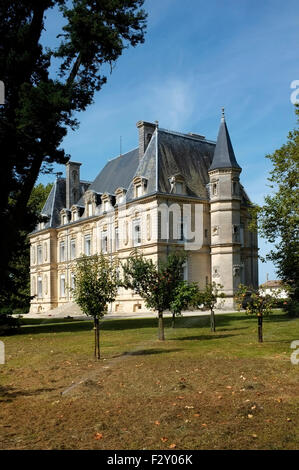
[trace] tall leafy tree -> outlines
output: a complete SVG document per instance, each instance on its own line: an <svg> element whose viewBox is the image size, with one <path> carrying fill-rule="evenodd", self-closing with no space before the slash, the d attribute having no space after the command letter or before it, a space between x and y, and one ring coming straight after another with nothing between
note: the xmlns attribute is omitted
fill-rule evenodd
<svg viewBox="0 0 299 470"><path fill-rule="evenodd" d="M116 262L110 260L102 254L89 257L85 256L81 257L76 264L75 268L75 286L72 290L75 302L77 303L85 314L92 317L94 322L95 340L95 346L94 353L95 359L100 359L100 328L99 321L107 312L108 308L108 304L114 301L117 294L118 282L118 274Z"/></svg>
<svg viewBox="0 0 299 470"><path fill-rule="evenodd" d="M0 163L0 226L5 228L1 233L1 246L6 246L1 255L0 274L0 289L4 289L9 276L8 264L12 254L15 250L20 230L31 231L36 223L36 217L32 215L28 206L29 198L40 171L47 172L51 171L53 163L65 164L69 157L60 146L69 128L76 129L78 122L75 116L80 111L84 111L93 101L94 94L106 83L107 67L111 69L126 47L138 45L144 41L146 22L146 15L142 7L144 0L2 0L0 4L0 79L4 81L6 94L4 106L0 106L0 144L3 154ZM58 37L59 44L55 50L42 45L41 38L45 25L45 17L49 10L54 8L63 17L65 23ZM50 76L54 59L60 71L55 77Z"/></svg>
<svg viewBox="0 0 299 470"><path fill-rule="evenodd" d="M291 308L299 314L299 128L296 128L288 134L287 142L278 149L272 154L267 156L273 165L268 179L272 190L271 194L265 197L263 206L256 206L254 210L257 220L258 228L260 233L265 239L274 244L274 248L267 254L266 258L274 262L279 277L287 283L291 288ZM299 120L299 109L297 105L295 111Z"/></svg>
<svg viewBox="0 0 299 470"><path fill-rule="evenodd" d="M30 265L30 250L28 238L28 232L24 230L19 230L16 240L15 248L9 260L8 269L9 275L5 284L5 289L0 289L0 309L5 315L13 313L28 313L30 302ZM33 188L28 204L28 214L33 218L38 217L47 198L52 187L52 184L45 185L39 184Z"/></svg>
<svg viewBox="0 0 299 470"><path fill-rule="evenodd" d="M166 310L170 310L175 295L175 291L182 279L183 273L183 268L186 258L185 254L179 254L173 253L168 256L166 261L156 264L150 259L138 254L129 258L123 265L123 279L122 283L124 287L132 290L143 298L147 307L158 311L158 340L165 340L163 313Z"/></svg>

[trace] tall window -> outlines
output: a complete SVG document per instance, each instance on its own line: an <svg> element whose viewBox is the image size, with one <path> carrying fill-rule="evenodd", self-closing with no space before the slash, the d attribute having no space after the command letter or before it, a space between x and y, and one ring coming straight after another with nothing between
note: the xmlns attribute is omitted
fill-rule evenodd
<svg viewBox="0 0 299 470"><path fill-rule="evenodd" d="M37 281L37 297L40 298L42 297L42 277L40 276L38 276Z"/></svg>
<svg viewBox="0 0 299 470"><path fill-rule="evenodd" d="M85 244L84 242L84 249L85 253L87 256L91 255L91 236L89 235L85 235L84 240Z"/></svg>
<svg viewBox="0 0 299 470"><path fill-rule="evenodd" d="M65 276L64 274L60 276L60 297L65 297L66 293L65 295Z"/></svg>
<svg viewBox="0 0 299 470"><path fill-rule="evenodd" d="M183 266L183 279L184 281L188 281L188 265L187 261L186 261Z"/></svg>
<svg viewBox="0 0 299 470"><path fill-rule="evenodd" d="M102 245L101 247L102 253L107 253L108 249L108 240L107 231L103 231L102 234L102 236L101 241L102 241L101 245Z"/></svg>
<svg viewBox="0 0 299 470"><path fill-rule="evenodd" d="M136 188L136 197L138 197L142 196L142 187L141 185L137 185Z"/></svg>
<svg viewBox="0 0 299 470"><path fill-rule="evenodd" d="M139 246L141 243L141 232L140 219L133 221L133 246Z"/></svg>
<svg viewBox="0 0 299 470"><path fill-rule="evenodd" d="M37 247L37 263L40 264L42 263L42 247L43 246L39 245Z"/></svg>
<svg viewBox="0 0 299 470"><path fill-rule="evenodd" d="M117 228L115 228L115 251L118 251L119 247L119 229Z"/></svg>
<svg viewBox="0 0 299 470"><path fill-rule="evenodd" d="M65 261L66 257L65 248L65 243L66 242L62 241L60 243L60 260L61 262Z"/></svg>
<svg viewBox="0 0 299 470"><path fill-rule="evenodd" d="M71 289L74 289L75 287L75 277L74 273L71 273Z"/></svg>
<svg viewBox="0 0 299 470"><path fill-rule="evenodd" d="M176 185L176 193L179 194L183 194L183 184L179 182L177 182Z"/></svg>
<svg viewBox="0 0 299 470"><path fill-rule="evenodd" d="M70 245L70 249L71 259L75 259L76 257L76 243L75 239L71 239Z"/></svg>
<svg viewBox="0 0 299 470"><path fill-rule="evenodd" d="M107 212L108 210L109 205L107 199L106 201L105 199L103 208L104 212Z"/></svg>
<svg viewBox="0 0 299 470"><path fill-rule="evenodd" d="M88 217L93 215L92 212L92 204L90 201L87 205L87 215Z"/></svg>

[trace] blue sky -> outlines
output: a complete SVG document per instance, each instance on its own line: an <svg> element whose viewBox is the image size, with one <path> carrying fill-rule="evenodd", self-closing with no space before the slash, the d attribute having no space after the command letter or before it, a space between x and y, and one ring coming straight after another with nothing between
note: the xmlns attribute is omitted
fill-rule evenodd
<svg viewBox="0 0 299 470"><path fill-rule="evenodd" d="M79 114L80 128L75 132L70 132L64 140L63 147L73 160L82 162L81 175L83 179L92 180L109 159L119 155L121 135L123 153L137 146L137 130L135 124L140 119L153 122L158 119L160 127L185 132L196 132L204 135L209 139L216 139L221 115L221 107L225 106L226 118L232 142L238 162L242 168L241 180L253 202L262 203L264 196L270 191L267 185L267 176L271 166L265 155L271 153L285 142L288 131L295 127L296 121L293 106L290 101L290 83L299 78L299 27L298 2L294 0L209 0L146 0L144 6L148 14L148 25L145 44L125 50L101 91L97 93L94 104L83 113ZM61 23L54 10L48 14L44 36L44 44L52 45ZM268 272L270 280L277 277L272 263L260 264L260 282L264 281ZM269 248L264 240L259 240L260 252L263 256ZM39 181L46 183L53 180L53 175L43 175ZM65 171L60 165L54 171Z"/></svg>

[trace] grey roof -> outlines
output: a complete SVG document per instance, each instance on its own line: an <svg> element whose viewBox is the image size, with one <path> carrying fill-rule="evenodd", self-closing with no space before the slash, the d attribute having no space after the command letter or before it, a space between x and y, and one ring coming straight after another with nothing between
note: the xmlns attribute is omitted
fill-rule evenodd
<svg viewBox="0 0 299 470"><path fill-rule="evenodd" d="M100 172L88 189L100 193L105 193L114 194L116 189L119 187L128 188L131 181L134 175L139 162L139 150L137 148L109 161Z"/></svg>
<svg viewBox="0 0 299 470"><path fill-rule="evenodd" d="M177 175L182 176L186 186L187 195L204 199L208 199L207 186L209 182L208 170L219 168L240 168L236 160L225 121L223 116L220 127L217 142L206 140L203 136L186 134L170 131L156 127L142 159L139 162L139 148L134 149L109 161L99 173L92 183L81 181L81 195L76 204L84 206L83 194L87 190L95 191L99 195L105 193L114 194L118 187L127 189L126 199L130 202L134 197L133 179L136 175L147 179L147 189L146 194L161 193L170 194L171 190L170 178ZM42 212L50 218L45 225L45 229L60 226L60 211L66 206L66 182L64 178L58 178L55 182ZM244 192L244 202L248 195Z"/></svg>
<svg viewBox="0 0 299 470"><path fill-rule="evenodd" d="M43 208L41 214L48 217L48 219L44 226L44 229L54 228L60 225L60 212L66 205L66 178L57 178L54 183ZM81 194L85 192L88 188L91 182L84 181L80 181L81 189ZM32 232L38 231L38 227Z"/></svg>
<svg viewBox="0 0 299 470"><path fill-rule="evenodd" d="M215 151L212 163L209 169L210 170L225 168L234 168L241 169L236 160L233 148L231 142L229 134L224 117L224 115L221 120Z"/></svg>
<svg viewBox="0 0 299 470"><path fill-rule="evenodd" d="M203 138L199 138L193 137L183 134L176 133L160 129L158 135L158 191L170 193L170 186L169 177L179 174L183 176L185 182L188 195L203 198L208 198L206 187L209 181L208 170L212 160L215 147L215 142L207 141Z"/></svg>

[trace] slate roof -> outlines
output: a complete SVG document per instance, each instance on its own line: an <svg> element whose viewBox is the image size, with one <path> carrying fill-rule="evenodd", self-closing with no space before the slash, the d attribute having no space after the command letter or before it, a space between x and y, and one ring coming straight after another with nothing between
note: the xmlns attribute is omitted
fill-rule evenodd
<svg viewBox="0 0 299 470"><path fill-rule="evenodd" d="M106 192L110 194L114 194L116 189L120 187L128 188L131 181L134 176L138 164L139 154L139 149L137 148L126 153L109 161L100 172L93 182L91 184L88 189L102 194ZM79 203L83 204L83 200L81 197Z"/></svg>
<svg viewBox="0 0 299 470"><path fill-rule="evenodd" d="M126 199L130 202L134 197L133 179L136 175L147 179L147 190L146 195L157 193L164 193L169 194L171 190L170 178L179 174L185 182L187 195L207 200L209 198L207 187L209 180L208 170L229 167L240 168L236 160L225 121L223 116L221 122L217 142L206 140L203 136L179 133L156 127L143 157L139 162L139 148L134 149L109 161L99 173L93 182L81 182L81 196L77 204L84 207L83 193L88 189L100 194L106 193L113 194L118 187L127 189ZM60 226L60 212L66 205L66 182L64 178L58 178L54 184L42 212L49 217L49 221L45 224L45 229Z"/></svg>
<svg viewBox="0 0 299 470"><path fill-rule="evenodd" d="M234 168L241 169L237 162L231 142L224 116L224 109L218 134L216 146L212 163L209 169L210 170L225 168Z"/></svg>
<svg viewBox="0 0 299 470"><path fill-rule="evenodd" d="M48 217L48 219L44 226L44 229L54 228L60 225L60 212L66 205L66 179L58 177L55 181L49 194L45 204L41 212L41 214ZM85 181L81 181L81 193L83 193L89 188L90 182ZM38 231L38 227L32 232Z"/></svg>

